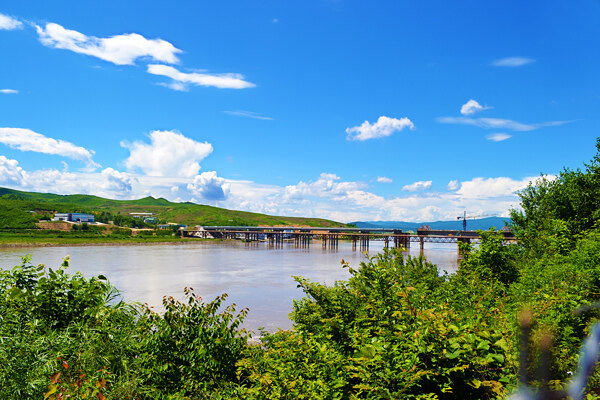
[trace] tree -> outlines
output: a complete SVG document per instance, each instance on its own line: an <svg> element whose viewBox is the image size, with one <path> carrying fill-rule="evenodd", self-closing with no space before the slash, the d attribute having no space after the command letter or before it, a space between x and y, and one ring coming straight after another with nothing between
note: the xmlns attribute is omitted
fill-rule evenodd
<svg viewBox="0 0 600 400"><path fill-rule="evenodd" d="M543 176L518 194L521 200L521 210L511 210L512 228L515 233L522 241L525 247L531 250L538 246L540 238L553 238L561 242L557 249L571 248L574 242L568 238L594 228L600 218L600 137L596 143L597 153L589 163L584 164L584 169L573 170L566 168L554 179L549 176Z"/></svg>

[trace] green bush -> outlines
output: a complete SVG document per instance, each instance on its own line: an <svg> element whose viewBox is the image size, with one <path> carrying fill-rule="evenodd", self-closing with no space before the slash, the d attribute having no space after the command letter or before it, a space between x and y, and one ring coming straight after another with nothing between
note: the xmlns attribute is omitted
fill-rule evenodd
<svg viewBox="0 0 600 400"><path fill-rule="evenodd" d="M162 300L165 311L162 315L148 311L147 322L151 333L144 344L143 365L146 383L151 389L153 399L166 398L208 398L210 394L221 390L225 390L237 381L236 370L236 363L240 360L248 338L244 330L239 328L248 310L243 308L239 313L235 314L235 305L228 305L222 312L218 312L227 296L223 295L206 304L189 288L185 289L186 300L182 302L177 301L172 297L166 297Z"/></svg>

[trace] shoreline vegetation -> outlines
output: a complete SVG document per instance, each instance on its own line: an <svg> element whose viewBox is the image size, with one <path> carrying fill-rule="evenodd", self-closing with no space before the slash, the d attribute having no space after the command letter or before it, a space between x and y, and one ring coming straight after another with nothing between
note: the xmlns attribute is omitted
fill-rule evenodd
<svg viewBox="0 0 600 400"><path fill-rule="evenodd" d="M550 390L566 390L571 380L588 388L573 399L600 400L600 371L592 370L598 354L579 354L579 350L592 325L600 320L600 141L596 157L581 170L564 169L554 180L542 178L519 193L522 208L511 211L512 229L519 241L507 245L499 231L482 231L479 246L460 245L463 258L457 272L448 276L423 257L403 256L399 249L386 249L354 268L342 260L341 268L348 268L350 278L327 285L294 276L305 297L292 303L292 329L271 333L259 330L260 343L249 341L251 333L240 327L249 310L226 302L226 294L205 300L186 287L183 302L168 295L163 298L164 312L157 313L144 306L116 301L118 292L103 275L90 278L67 272L68 259L57 269L32 265L28 257L12 270L0 270L0 397L57 399L78 398L148 400L237 399L407 399L414 400L503 399L520 390L513 399L567 398L563 395L549 396Z"/></svg>
<svg viewBox="0 0 600 400"><path fill-rule="evenodd" d="M95 237L25 237L14 235L12 236L0 236L0 248L52 247L71 246L104 246L117 245L121 246L148 245L173 244L173 245L210 242L215 243L222 242L223 239L182 238L178 237L139 237L123 238Z"/></svg>

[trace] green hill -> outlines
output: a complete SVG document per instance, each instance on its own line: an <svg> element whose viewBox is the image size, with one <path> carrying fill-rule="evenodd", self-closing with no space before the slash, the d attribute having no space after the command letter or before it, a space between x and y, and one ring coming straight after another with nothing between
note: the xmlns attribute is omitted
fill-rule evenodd
<svg viewBox="0 0 600 400"><path fill-rule="evenodd" d="M61 195L46 193L24 192L6 188L0 188L0 228L21 228L33 227L40 215L50 216L55 212L84 212L98 215L103 212L115 215L127 216L134 212L145 212L154 213L159 220L187 225L224 225L247 226L265 226L288 225L333 227L346 225L331 220L312 218L273 216L263 214L231 210L186 202L182 203L171 202L163 198L148 197L135 200L115 200L89 195Z"/></svg>

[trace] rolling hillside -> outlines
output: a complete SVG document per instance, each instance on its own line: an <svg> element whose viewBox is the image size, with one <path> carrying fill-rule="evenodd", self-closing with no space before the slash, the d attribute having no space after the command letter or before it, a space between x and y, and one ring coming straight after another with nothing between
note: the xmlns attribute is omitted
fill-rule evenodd
<svg viewBox="0 0 600 400"><path fill-rule="evenodd" d="M133 212L152 212L160 220L188 225L214 225L265 226L286 225L331 227L336 226L345 226L344 224L324 219L276 216L247 212L230 210L216 207L191 203L174 203L162 198L148 197L136 200L113 200L90 195L60 195L45 193L26 192L5 188L0 188L0 228L11 227L11 221L18 220L20 224L23 220L29 223L35 219L29 211L35 211L39 214L54 212L80 212L97 213L106 212L116 215L128 215Z"/></svg>

